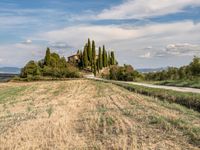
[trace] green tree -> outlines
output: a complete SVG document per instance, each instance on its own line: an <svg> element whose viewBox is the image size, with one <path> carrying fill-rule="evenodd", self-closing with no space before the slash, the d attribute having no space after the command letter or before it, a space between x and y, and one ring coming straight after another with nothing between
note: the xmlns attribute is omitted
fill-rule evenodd
<svg viewBox="0 0 200 150"><path fill-rule="evenodd" d="M22 70L21 73L21 75L20 76L24 78L28 77L29 75L33 76L40 75L40 69L38 65L35 61L31 60L33 61L29 61Z"/></svg>
<svg viewBox="0 0 200 150"><path fill-rule="evenodd" d="M87 48L88 62L89 60L90 64L91 66L92 58L92 51L90 39L88 39Z"/></svg>
<svg viewBox="0 0 200 150"><path fill-rule="evenodd" d="M107 67L107 53L105 49L105 46L103 44L103 67Z"/></svg>
<svg viewBox="0 0 200 150"><path fill-rule="evenodd" d="M44 62L45 65L48 66L50 65L51 53L49 48L47 48L45 57Z"/></svg>
<svg viewBox="0 0 200 150"><path fill-rule="evenodd" d="M111 59L110 63L111 65L115 65L115 55L113 50L111 53L111 54L110 58L111 56L110 60Z"/></svg>
<svg viewBox="0 0 200 150"><path fill-rule="evenodd" d="M190 66L190 70L191 70L193 76L199 76L200 74L200 58L195 56L193 59L193 61L191 62L189 66Z"/></svg>
<svg viewBox="0 0 200 150"><path fill-rule="evenodd" d="M100 69L99 63L100 65L99 61L99 57L96 62L97 70L98 74Z"/></svg>
<svg viewBox="0 0 200 150"><path fill-rule="evenodd" d="M86 68L87 68L88 64L88 53L87 55L88 49L87 50L88 45L86 44L84 48L83 55L83 67Z"/></svg>
<svg viewBox="0 0 200 150"><path fill-rule="evenodd" d="M78 64L79 68L83 68L84 61L83 57L83 53L80 49L79 54L79 63Z"/></svg>
<svg viewBox="0 0 200 150"><path fill-rule="evenodd" d="M110 68L111 63L111 59L110 52L108 50L107 57L107 64Z"/></svg>
<svg viewBox="0 0 200 150"><path fill-rule="evenodd" d="M91 67L95 76L96 76L96 50L95 43L96 42L92 41L92 67Z"/></svg>
<svg viewBox="0 0 200 150"><path fill-rule="evenodd" d="M100 71L103 67L103 64L102 51L100 46L99 48L98 59L99 65L99 69Z"/></svg>

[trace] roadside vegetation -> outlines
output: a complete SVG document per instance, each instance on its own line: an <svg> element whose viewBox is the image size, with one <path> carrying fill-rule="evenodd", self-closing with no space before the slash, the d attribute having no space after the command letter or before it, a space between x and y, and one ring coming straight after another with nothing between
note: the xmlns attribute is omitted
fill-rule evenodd
<svg viewBox="0 0 200 150"><path fill-rule="evenodd" d="M174 67L170 67L167 69L162 71L145 73L141 73L136 70L130 65L119 66L117 65L111 66L107 72L101 74L102 77L108 79L112 80L125 81L148 82L147 83L162 85L174 86L183 87L200 88L200 58L195 56L190 64L186 66L183 66L179 68Z"/></svg>
<svg viewBox="0 0 200 150"><path fill-rule="evenodd" d="M145 74L145 81L159 81L155 83L157 84L173 86L188 87L196 88L200 88L200 58L198 57L194 57L192 62L189 65L180 67L181 68L170 67L166 70L165 70L158 72L152 72Z"/></svg>
<svg viewBox="0 0 200 150"><path fill-rule="evenodd" d="M125 65L123 66L114 66L110 67L109 73L107 74L103 74L103 77L107 79L113 80L126 81L138 81L142 80L143 76L138 71L134 70L134 68L130 65Z"/></svg>
<svg viewBox="0 0 200 150"><path fill-rule="evenodd" d="M200 89L200 78L198 78L191 80L187 79L183 80L185 79L179 80L167 80L156 82L156 84L161 85L174 86L181 87L185 87L196 88Z"/></svg>
<svg viewBox="0 0 200 150"><path fill-rule="evenodd" d="M122 87L129 90L130 91L134 92L148 96L158 98L161 100L170 102L171 103L176 103L184 106L190 109L196 110L200 112L200 94L192 93L181 92L170 90L154 88L145 87L143 86L130 84L126 83L122 83L114 81L103 81L106 82L112 83L114 84Z"/></svg>

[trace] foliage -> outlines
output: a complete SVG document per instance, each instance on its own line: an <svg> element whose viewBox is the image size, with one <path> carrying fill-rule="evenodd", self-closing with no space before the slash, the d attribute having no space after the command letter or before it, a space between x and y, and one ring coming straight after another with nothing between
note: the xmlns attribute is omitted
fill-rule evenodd
<svg viewBox="0 0 200 150"><path fill-rule="evenodd" d="M88 39L87 48L88 61L91 63L92 59L92 51L90 39ZM91 64L90 63L90 65L91 65Z"/></svg>
<svg viewBox="0 0 200 150"><path fill-rule="evenodd" d="M103 67L107 67L107 53L105 49L105 46L103 44Z"/></svg>
<svg viewBox="0 0 200 150"><path fill-rule="evenodd" d="M43 62L43 60L42 60L38 62L32 61L28 62L25 66L21 71L21 75L19 75L23 78L26 78L32 80L36 80L40 78L40 76L45 76L52 77L63 78L70 77L68 78L78 77L80 76L77 68L69 64L64 57L60 57L57 53L51 53L49 48L48 47L46 51L46 55Z"/></svg>
<svg viewBox="0 0 200 150"><path fill-rule="evenodd" d="M25 78L31 75L34 76L40 75L42 73L40 71L41 69L37 63L38 62L34 62L33 60L31 61L29 61L23 69L22 67L21 73L21 77Z"/></svg>
<svg viewBox="0 0 200 150"><path fill-rule="evenodd" d="M95 76L96 76L96 67L97 69L96 62L96 50L95 43L96 42L92 41L92 69Z"/></svg>
<svg viewBox="0 0 200 150"><path fill-rule="evenodd" d="M178 68L173 67L169 67L167 70L159 71L161 72L149 73L145 74L145 79L148 80L160 81L165 80L183 80L188 79L193 80L199 77L200 77L200 58L198 57L194 57L192 62L189 65Z"/></svg>
<svg viewBox="0 0 200 150"><path fill-rule="evenodd" d="M111 67L110 71L109 76L108 78L112 80L130 81L132 81L136 80L141 77L141 74L135 70L133 68L131 65L126 65L119 67L120 66L115 66Z"/></svg>
<svg viewBox="0 0 200 150"><path fill-rule="evenodd" d="M50 50L51 49L47 48L45 57L44 62L45 65L48 66L50 65L50 56L51 58Z"/></svg>
<svg viewBox="0 0 200 150"><path fill-rule="evenodd" d="M175 80L168 80L160 81L157 83L155 84L162 85L172 86L183 87L198 88L200 88L200 78L195 78L191 80L187 79Z"/></svg>
<svg viewBox="0 0 200 150"><path fill-rule="evenodd" d="M101 47L99 47L99 53L98 57L99 69L101 70L103 67L103 61L102 54Z"/></svg>
<svg viewBox="0 0 200 150"><path fill-rule="evenodd" d="M92 41L92 46L89 38L88 41L85 45L83 51L79 51L78 55L79 57L79 63L77 64L79 68L84 69L90 70L94 73L95 77L97 72L99 73L103 68L110 66L109 67L117 64L117 60L116 62L114 51L110 52L112 53L106 51L105 46L103 46L103 53L102 50L101 46L100 48L99 46L99 50L97 55L95 41Z"/></svg>

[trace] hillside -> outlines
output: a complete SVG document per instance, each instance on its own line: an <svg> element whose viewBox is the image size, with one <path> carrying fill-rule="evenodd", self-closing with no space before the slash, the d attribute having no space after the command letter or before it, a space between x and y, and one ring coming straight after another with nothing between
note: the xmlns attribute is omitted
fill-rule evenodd
<svg viewBox="0 0 200 150"><path fill-rule="evenodd" d="M80 149L165 149L169 150L190 149L198 149L200 146L200 114L177 104L172 104L155 99L130 92L120 87L107 83L80 79L80 80L42 82L16 83L4 83L0 84L0 149Z"/></svg>
<svg viewBox="0 0 200 150"><path fill-rule="evenodd" d="M19 74L20 72L20 68L14 67L0 67L0 73L4 73L15 74Z"/></svg>

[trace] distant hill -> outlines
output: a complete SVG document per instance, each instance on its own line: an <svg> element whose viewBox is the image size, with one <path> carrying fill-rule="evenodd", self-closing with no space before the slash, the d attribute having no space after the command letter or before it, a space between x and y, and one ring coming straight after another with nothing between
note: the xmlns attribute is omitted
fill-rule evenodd
<svg viewBox="0 0 200 150"><path fill-rule="evenodd" d="M20 68L14 67L0 67L0 73L4 73L15 74L19 74L20 72Z"/></svg>
<svg viewBox="0 0 200 150"><path fill-rule="evenodd" d="M138 71L142 73L156 72L161 71L167 69L165 66L165 68L161 67L163 68L147 68L135 69Z"/></svg>

